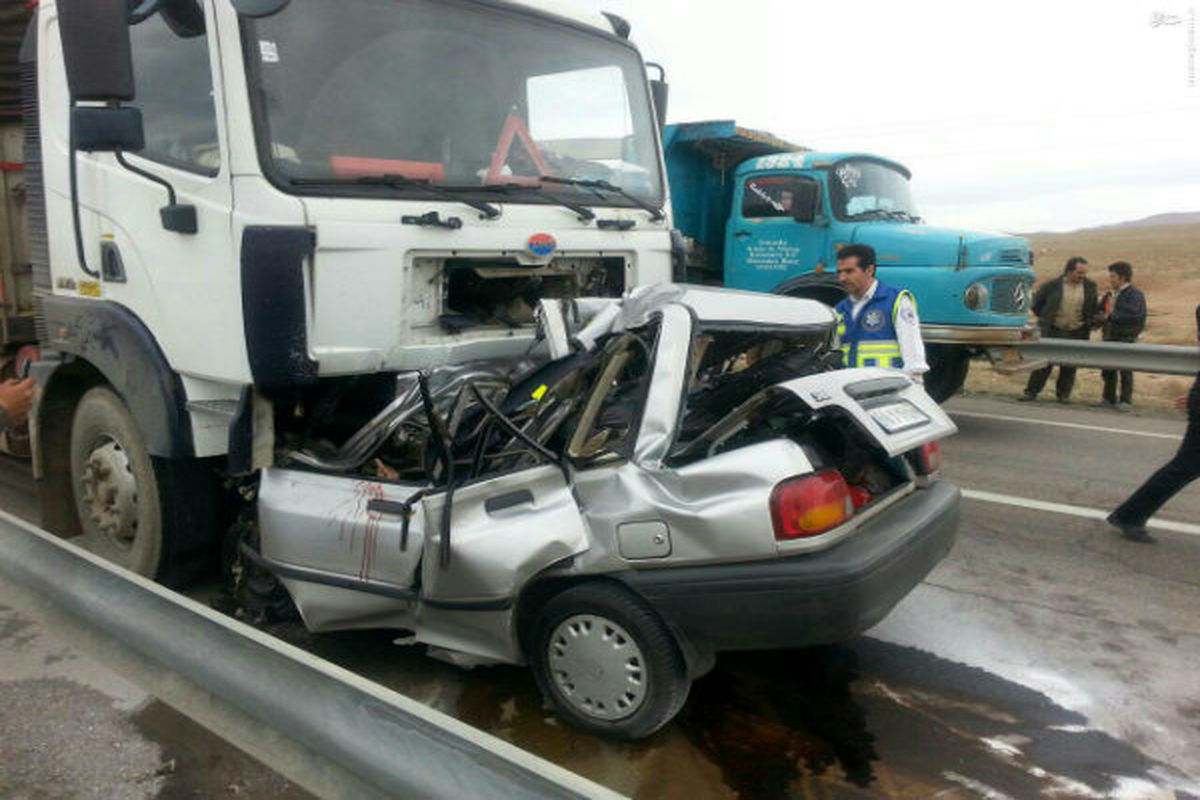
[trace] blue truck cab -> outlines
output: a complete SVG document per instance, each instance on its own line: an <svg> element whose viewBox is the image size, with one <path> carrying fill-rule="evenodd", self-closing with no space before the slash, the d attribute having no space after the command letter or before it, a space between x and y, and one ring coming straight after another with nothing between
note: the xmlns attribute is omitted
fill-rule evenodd
<svg viewBox="0 0 1200 800"><path fill-rule="evenodd" d="M1033 336L1028 322L1033 256L1028 240L1006 235L936 227L923 223L910 192L910 170L898 163L875 155L850 152L813 152L759 131L741 128L731 121L673 124L663 132L675 224L687 239L687 280L736 288L805 296L833 304L843 295L836 281L836 252L846 244L863 243L876 248L880 280L910 290L916 297L932 370L925 380L930 393L942 401L961 389L972 356L984 354L1006 372L1022 365L1013 345Z"/></svg>

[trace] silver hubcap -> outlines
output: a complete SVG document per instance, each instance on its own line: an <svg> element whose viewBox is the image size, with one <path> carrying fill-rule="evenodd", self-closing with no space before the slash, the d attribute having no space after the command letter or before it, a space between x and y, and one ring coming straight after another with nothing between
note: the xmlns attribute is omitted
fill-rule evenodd
<svg viewBox="0 0 1200 800"><path fill-rule="evenodd" d="M548 643L549 669L559 691L573 708L590 717L606 720L620 719L635 713L645 700L648 674L645 658L632 636L623 628L610 620L594 615L576 615L565 620L556 627Z"/></svg>
<svg viewBox="0 0 1200 800"><path fill-rule="evenodd" d="M83 466L81 480L83 503L86 518L95 529L103 533L115 544L123 549L131 549L137 533L137 487L127 455L119 443L106 437L94 447Z"/></svg>

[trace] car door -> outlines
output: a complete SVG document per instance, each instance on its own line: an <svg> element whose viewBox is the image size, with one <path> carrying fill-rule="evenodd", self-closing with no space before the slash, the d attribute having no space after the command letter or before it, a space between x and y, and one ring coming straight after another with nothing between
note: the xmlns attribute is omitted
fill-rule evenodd
<svg viewBox="0 0 1200 800"><path fill-rule="evenodd" d="M312 570L328 575L361 583L363 589L412 588L423 550L424 531L420 507L414 504L407 527L404 522L407 505L422 486L376 481L351 476L323 474L311 471L270 468L262 471L257 504L261 552L270 561L284 566Z"/></svg>
<svg viewBox="0 0 1200 800"><path fill-rule="evenodd" d="M812 271L823 260L829 227L814 225L812 221L819 215L819 186L813 178L801 174L770 172L748 175L737 188L726 234L726 264L727 284L734 288L770 291L788 278L800 273Z"/></svg>
<svg viewBox="0 0 1200 800"><path fill-rule="evenodd" d="M544 464L458 487L451 495L444 491L424 497L425 556L422 571L422 599L448 605L504 604L512 600L529 578L551 565L588 549L587 529L575 497L560 466ZM442 513L450 501L448 542Z"/></svg>

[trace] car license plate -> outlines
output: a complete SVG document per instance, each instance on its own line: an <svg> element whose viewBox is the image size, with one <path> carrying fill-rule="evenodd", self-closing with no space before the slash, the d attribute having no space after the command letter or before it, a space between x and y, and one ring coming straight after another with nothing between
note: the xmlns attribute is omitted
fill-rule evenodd
<svg viewBox="0 0 1200 800"><path fill-rule="evenodd" d="M890 435L896 433L929 423L929 417L923 412L914 406L906 402L885 405L870 409L871 418Z"/></svg>

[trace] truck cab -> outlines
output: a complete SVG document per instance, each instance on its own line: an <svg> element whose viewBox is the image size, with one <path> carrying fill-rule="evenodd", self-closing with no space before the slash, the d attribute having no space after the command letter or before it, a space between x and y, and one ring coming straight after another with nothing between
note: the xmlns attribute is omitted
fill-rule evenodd
<svg viewBox="0 0 1200 800"><path fill-rule="evenodd" d="M624 21L551 3L290 0L151 0L46 0L35 6L21 54L32 291L38 297L41 393L32 419L35 470L43 498L44 524L137 571L162 577L169 563L207 548L217 528L213 485L272 466L277 451L305 439L335 444L380 410L399 371L521 356L535 339L534 309L544 298L619 297L631 286L669 279L672 247L660 142L650 83Z"/></svg>
<svg viewBox="0 0 1200 800"><path fill-rule="evenodd" d="M895 161L865 153L808 151L764 133L737 127L730 121L669 126L665 139L677 226L692 239L688 278L736 288L799 295L834 303L843 295L835 279L837 250L858 242L876 248L880 280L911 290L916 297L932 368L927 384L931 394L943 400L961 387L969 355L1016 343L1029 334L1028 321L1033 254L1028 241L1019 237L936 227L924 223L911 194L909 170Z"/></svg>

